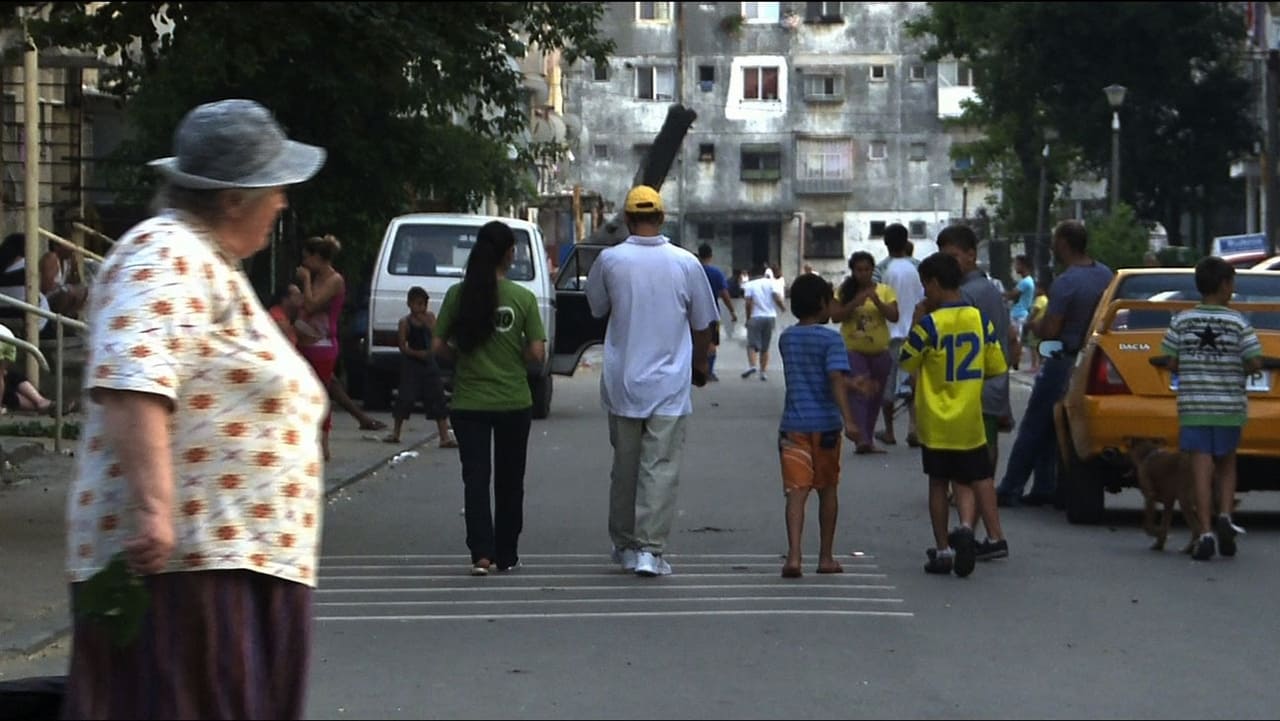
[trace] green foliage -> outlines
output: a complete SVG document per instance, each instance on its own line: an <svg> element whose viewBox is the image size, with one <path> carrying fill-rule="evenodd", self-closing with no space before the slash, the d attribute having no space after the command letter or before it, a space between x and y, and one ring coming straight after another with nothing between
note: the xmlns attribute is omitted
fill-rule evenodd
<svg viewBox="0 0 1280 721"><path fill-rule="evenodd" d="M1122 202L1109 214L1095 216L1087 220L1088 236L1088 251L1091 256L1112 268L1138 267L1143 265L1144 255L1149 251L1150 232L1135 216L1133 209Z"/></svg>
<svg viewBox="0 0 1280 721"><path fill-rule="evenodd" d="M0 424L0 436L53 438L55 424L48 421L32 420L23 422L15 422ZM80 435L80 426L75 423L64 421L62 429L62 438L68 440L77 440Z"/></svg>
<svg viewBox="0 0 1280 721"><path fill-rule="evenodd" d="M977 103L967 105L959 124L983 131L985 138L954 152L974 156L977 171L994 177L1003 191L1002 218L1007 229L1024 232L1035 227L1040 160L1046 127L1056 128L1060 137L1051 144L1049 178L1055 188L1077 168L1108 177L1111 149L1111 109L1101 88L1116 83L1129 88L1121 112L1121 194L1144 219L1159 220L1175 234L1183 211L1203 210L1215 189L1227 187L1229 162L1249 153L1259 136L1253 109L1255 87L1245 74L1245 26L1238 3L1040 2L1036 3L929 3L928 13L908 23L908 34L931 40L928 59L960 58L974 68Z"/></svg>
<svg viewBox="0 0 1280 721"><path fill-rule="evenodd" d="M524 57L531 47L561 51L564 62L605 60L613 43L596 35L603 3L447 2L106 2L90 15L83 12L87 3L47 2L48 19L30 24L37 45L101 49L106 53L123 52L123 66L104 77L112 91L125 97L133 136L113 158L106 181L128 201L142 202L153 192L154 177L144 162L171 154L171 136L182 115L199 103L230 97L252 98L270 108L293 139L326 147L329 159L316 178L289 191L294 230L285 254L297 258L297 242L310 235L333 232L347 248L337 261L347 277L367 275L367 267L351 268L350 261L371 259L389 217L417 210L473 211L491 194L504 204L518 204L532 197L531 161L538 150L522 140L527 129L527 101L523 75L511 60ZM280 261L281 274L292 274L292 257ZM159 34L156 21L172 25L172 33ZM14 23L13 8L23 3L8 3L8 23ZM520 150L517 159L507 157L512 146Z"/></svg>
<svg viewBox="0 0 1280 721"><path fill-rule="evenodd" d="M150 597L141 578L130 571L122 554L116 554L108 565L85 581L76 600L76 613L80 617L105 627L114 645L121 647L128 646L136 636L150 601Z"/></svg>

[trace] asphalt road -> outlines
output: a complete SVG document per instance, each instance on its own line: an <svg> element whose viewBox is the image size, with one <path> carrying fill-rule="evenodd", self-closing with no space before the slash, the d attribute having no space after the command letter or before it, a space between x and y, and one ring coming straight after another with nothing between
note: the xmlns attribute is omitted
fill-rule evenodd
<svg viewBox="0 0 1280 721"><path fill-rule="evenodd" d="M610 453L594 369L557 382L551 419L534 423L529 456L521 569L509 575L468 577L458 462L451 454L423 454L351 486L329 501L309 701L311 718L799 718L810 717L1169 718L1275 718L1280 704L1273 668L1280 628L1273 618L1280 581L1280 496L1247 494L1239 519L1248 529L1237 558L1197 564L1175 551L1153 552L1138 526L1136 491L1108 497L1108 518L1101 526L1072 526L1055 510L1009 509L1003 515L1012 557L980 565L969 579L925 575L924 548L930 543L925 482L916 452L900 444L884 455L855 457L846 449L837 544L845 575L816 576L816 499L809 506L804 579L779 578L785 542L775 436L783 393L781 368L765 383L736 377L744 362L736 347L722 350L719 383L697 391L669 556L676 574L661 579L638 579L609 565L606 517ZM66 660L62 644L1 674L57 672ZM1025 404L1027 386L1015 383L1015 410ZM1176 524L1170 547L1187 532Z"/></svg>

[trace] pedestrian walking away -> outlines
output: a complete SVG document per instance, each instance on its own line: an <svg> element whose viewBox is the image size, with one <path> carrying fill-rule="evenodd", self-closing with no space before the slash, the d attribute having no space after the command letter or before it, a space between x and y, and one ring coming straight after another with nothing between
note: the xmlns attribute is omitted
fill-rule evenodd
<svg viewBox="0 0 1280 721"><path fill-rule="evenodd" d="M737 315L728 288L727 279L720 269L712 265L713 251L710 245L705 243L699 246L698 253L699 260L702 264L713 294L718 303L723 302L730 315L732 323L737 323ZM717 356L717 349L721 342L720 323L718 317L719 310L717 304L717 320L711 324L711 343L708 355L708 368L707 377L708 381L717 382L719 379L715 372L715 364Z"/></svg>
<svg viewBox="0 0 1280 721"><path fill-rule="evenodd" d="M744 285L744 301L747 332L747 345L748 367L740 376L745 379L757 373L761 381L767 381L767 373L773 334L778 313L786 310L785 301L771 270L767 265L761 265L758 270L758 276Z"/></svg>
<svg viewBox="0 0 1280 721"><path fill-rule="evenodd" d="M516 568L519 562L518 541L523 528L524 481L533 401L528 379L530 366L541 367L546 361L546 336L534 293L505 277L515 257L515 236L508 224L493 220L480 228L466 264L463 280L449 288L442 303L431 345L436 357L454 360L454 387L449 418L458 442L464 487L464 512L472 575L486 576L493 567L502 572ZM492 478L493 507L491 511L489 490Z"/></svg>
<svg viewBox="0 0 1280 721"><path fill-rule="evenodd" d="M924 471L929 480L929 510L935 545L927 550L926 573L968 575L973 572L978 550L973 529L977 514L977 496L984 496L994 505L993 471L982 423L982 396L983 378L1007 371L1007 364L993 324L976 308L964 301L960 293L961 273L959 262L942 251L924 259L919 269L930 311L914 326L902 352L901 366L917 376L916 401ZM953 487L960 524L948 533L950 506L946 492ZM999 533L999 527L987 530Z"/></svg>
<svg viewBox="0 0 1280 721"><path fill-rule="evenodd" d="M67 500L67 559L74 624L64 718L302 718L312 639L312 591L316 582L324 479L319 437L327 409L327 391L261 305L240 264L265 248L286 201L285 188L313 177L326 158L322 149L288 140L267 109L250 100L225 100L196 107L181 120L174 137L175 156L152 162L164 180L155 205L163 210L124 233L107 257L90 295L86 391L96 402L89 404L78 452L79 466ZM147 598L135 613L103 598L101 586L118 573L139 574Z"/></svg>
<svg viewBox="0 0 1280 721"><path fill-rule="evenodd" d="M786 389L784 410L777 437L783 484L788 552L780 575L785 578L802 577L802 545L805 510L810 490L818 491L820 541L817 574L840 573L844 570L834 556L834 540L838 511L837 489L840 475L841 435L856 443L860 435L847 398L850 391L878 395L878 390L868 376L852 377L843 340L837 332L825 326L834 306L833 287L817 274L802 274L792 286L792 308L799 322L779 335L779 351L783 358Z"/></svg>
<svg viewBox="0 0 1280 721"><path fill-rule="evenodd" d="M1087 250L1088 235L1083 222L1067 219L1056 226L1052 238L1054 256L1065 269L1052 284L1045 313L1038 321L1029 321L1027 325L1036 336L1043 340L1059 340L1062 347L1043 359L1022 417L1007 462L1005 473L998 487L998 501L1001 506L1057 504L1056 460L1058 452L1053 408L1063 395L1078 353L1082 346L1098 302L1113 278L1111 269L1089 256ZM1033 471L1035 480L1029 494L1025 497L1021 494Z"/></svg>
<svg viewBox="0 0 1280 721"><path fill-rule="evenodd" d="M893 290L898 302L899 319L889 324L889 351L890 367L884 386L882 410L885 429L874 437L887 445L896 445L897 439L894 425L895 409L900 399L910 400L908 376L901 372L898 362L902 346L915 320L915 311L925 296L918 275L919 261L910 256L909 230L904 226L895 222L886 227L884 241L889 256L878 265L872 279L878 283L883 283ZM913 447L918 445L914 404L908 401L904 406L907 412L907 442Z"/></svg>
<svg viewBox="0 0 1280 721"><path fill-rule="evenodd" d="M613 546L612 559L624 569L646 577L669 575L673 570L664 555L673 521L686 424L692 408L690 379L705 382L711 325L717 318L717 304L699 260L660 234L665 217L661 195L653 188L641 185L631 189L625 199L624 216L631 235L622 243L602 251L588 275L587 296L593 316L608 317L601 382L602 405L608 414L609 438L613 451L608 529Z"/></svg>

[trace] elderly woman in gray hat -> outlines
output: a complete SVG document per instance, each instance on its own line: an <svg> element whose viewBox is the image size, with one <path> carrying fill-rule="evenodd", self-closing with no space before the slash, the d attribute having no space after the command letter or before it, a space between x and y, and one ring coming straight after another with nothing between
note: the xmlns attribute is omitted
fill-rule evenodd
<svg viewBox="0 0 1280 721"><path fill-rule="evenodd" d="M301 718L311 636L311 602L317 567L323 479L318 432L328 407L325 389L264 310L239 263L264 248L278 215L287 205L285 188L313 177L325 160L324 149L290 141L265 107L249 100L227 100L198 106L185 116L174 134L174 156L151 162L165 181L157 198L159 212L122 235L101 267L91 299L85 387L91 398L79 451L79 468L67 502L68 567L75 624L64 715L68 718ZM137 604L127 601L139 582L146 595ZM130 578L125 569L139 579L134 586L111 578Z"/></svg>

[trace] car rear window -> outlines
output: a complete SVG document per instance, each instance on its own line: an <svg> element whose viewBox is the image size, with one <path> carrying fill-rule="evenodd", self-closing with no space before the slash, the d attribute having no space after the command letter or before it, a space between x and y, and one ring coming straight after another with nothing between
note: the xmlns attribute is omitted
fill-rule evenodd
<svg viewBox="0 0 1280 721"><path fill-rule="evenodd" d="M401 275L462 278L468 257L480 226L421 223L403 223L397 227L387 269L390 274ZM511 280L526 281L534 279L531 239L527 231L513 228L516 241L515 259L506 276Z"/></svg>
<svg viewBox="0 0 1280 721"><path fill-rule="evenodd" d="M1198 301L1201 296L1195 287L1194 275L1190 273L1173 274L1145 274L1128 276L1122 279L1116 291L1115 299L1167 301L1189 300ZM1258 302L1280 303L1280 276L1236 274L1236 291L1232 303ZM1170 311L1132 309L1117 313L1112 329L1146 330L1168 327L1171 317ZM1280 312L1244 312L1246 317L1256 329L1280 330Z"/></svg>

